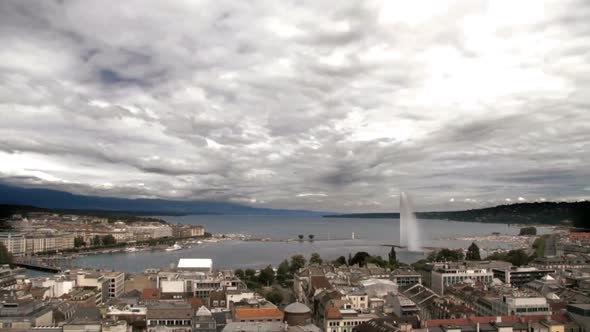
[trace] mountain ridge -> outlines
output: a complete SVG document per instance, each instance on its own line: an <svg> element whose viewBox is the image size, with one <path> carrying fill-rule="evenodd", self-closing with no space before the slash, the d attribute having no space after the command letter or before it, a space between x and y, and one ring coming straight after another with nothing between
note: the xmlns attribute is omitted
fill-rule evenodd
<svg viewBox="0 0 590 332"><path fill-rule="evenodd" d="M541 202L519 203L476 209L455 211L425 212L415 212L417 217L423 219L442 219L458 221L493 223L524 224L539 224L556 225L571 224L579 227L590 228L590 201L583 201L581 202ZM327 218L399 218L399 213L365 213L339 214L323 215Z"/></svg>
<svg viewBox="0 0 590 332"><path fill-rule="evenodd" d="M227 202L199 200L188 201L156 199L134 199L76 194L52 189L40 188L29 188L0 184L0 204L8 205L29 206L37 208L44 208L54 210L77 211L105 211L152 215L179 215L198 214L255 215L315 215L320 216L327 213L314 211L262 208Z"/></svg>

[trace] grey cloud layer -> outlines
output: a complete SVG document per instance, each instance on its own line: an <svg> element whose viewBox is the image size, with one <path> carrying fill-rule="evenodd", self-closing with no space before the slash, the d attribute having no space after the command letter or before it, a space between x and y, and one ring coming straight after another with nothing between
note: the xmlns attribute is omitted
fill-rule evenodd
<svg viewBox="0 0 590 332"><path fill-rule="evenodd" d="M35 184L78 192L115 196L229 200L272 207L344 211L387 211L395 209L399 190L409 191L420 209L450 209L490 205L512 200L581 199L590 197L590 39L590 4L586 1L523 2L497 1L416 2L410 6L407 2L259 1L146 2L142 1L7 1L0 4L0 180L18 184Z"/></svg>

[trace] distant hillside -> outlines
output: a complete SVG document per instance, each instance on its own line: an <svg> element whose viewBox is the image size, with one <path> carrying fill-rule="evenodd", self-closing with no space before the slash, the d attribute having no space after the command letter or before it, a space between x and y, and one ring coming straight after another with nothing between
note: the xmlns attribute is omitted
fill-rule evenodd
<svg viewBox="0 0 590 332"><path fill-rule="evenodd" d="M213 201L185 201L154 199L132 199L108 197L79 195L56 190L33 188L24 188L0 184L0 204L15 205L24 205L55 210L78 210L91 211L95 214L101 211L113 211L120 213L139 215L173 215L206 214L247 215L319 215L323 213L310 211L258 208L234 203Z"/></svg>
<svg viewBox="0 0 590 332"><path fill-rule="evenodd" d="M579 227L586 228L590 228L590 201L582 202L548 202L522 203L507 205L503 205L487 208L458 211L430 212L417 212L416 216L423 219L439 219L461 221L468 221L488 223L533 224L541 224L556 225L560 224L571 223ZM324 217L341 218L399 218L399 213L361 213L357 214L327 215Z"/></svg>

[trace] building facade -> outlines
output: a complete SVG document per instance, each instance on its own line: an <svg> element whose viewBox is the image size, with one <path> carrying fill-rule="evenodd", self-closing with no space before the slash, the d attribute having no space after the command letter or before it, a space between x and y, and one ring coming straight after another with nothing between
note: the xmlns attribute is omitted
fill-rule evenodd
<svg viewBox="0 0 590 332"><path fill-rule="evenodd" d="M443 267L443 268L432 271L431 278L431 288L436 294L443 295L446 287L469 280L476 282L489 283L493 280L494 276L492 270L473 268L462 269L458 268L447 268Z"/></svg>
<svg viewBox="0 0 590 332"><path fill-rule="evenodd" d="M499 279L506 284L519 288L530 282L535 280L540 279L549 274L553 274L556 272L555 269L541 269L533 267L518 268L514 267L509 269L492 269L494 277Z"/></svg>
<svg viewBox="0 0 590 332"><path fill-rule="evenodd" d="M104 274L104 278L108 281L108 298L118 298L124 293L125 273L121 272L108 272Z"/></svg>
<svg viewBox="0 0 590 332"><path fill-rule="evenodd" d="M5 246L9 253L10 253L14 256L23 256L26 252L26 242L24 234L20 233L8 232L2 232L0 235L0 242Z"/></svg>

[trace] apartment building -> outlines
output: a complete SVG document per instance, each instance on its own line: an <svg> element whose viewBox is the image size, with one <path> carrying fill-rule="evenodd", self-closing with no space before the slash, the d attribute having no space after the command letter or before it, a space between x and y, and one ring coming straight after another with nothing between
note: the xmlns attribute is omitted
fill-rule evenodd
<svg viewBox="0 0 590 332"><path fill-rule="evenodd" d="M20 256L25 255L26 251L26 242L25 237L23 233L9 232L0 232L0 243L2 243L13 256Z"/></svg>
<svg viewBox="0 0 590 332"><path fill-rule="evenodd" d="M59 233L57 234L37 234L39 235L28 234L25 236L26 250L26 255L31 255L44 252L55 251L60 251L69 249L74 248L74 241L75 237L74 234L68 233Z"/></svg>
<svg viewBox="0 0 590 332"><path fill-rule="evenodd" d="M108 298L117 298L121 296L124 292L125 277L125 273L121 272L107 272L103 273L103 277L108 281Z"/></svg>

